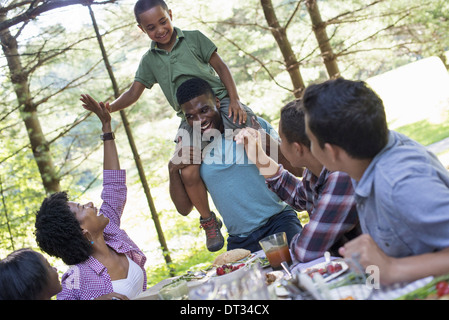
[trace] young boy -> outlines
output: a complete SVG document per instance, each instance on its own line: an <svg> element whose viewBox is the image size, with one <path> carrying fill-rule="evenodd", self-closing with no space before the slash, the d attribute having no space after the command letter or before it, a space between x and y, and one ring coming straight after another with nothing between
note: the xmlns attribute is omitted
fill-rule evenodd
<svg viewBox="0 0 449 320"><path fill-rule="evenodd" d="M384 284L413 281L425 277L449 274L449 173L434 155L423 146L403 135L388 129L383 102L363 81L352 81L339 78L310 86L304 91L303 100L305 111L306 132L311 142L311 150L314 156L330 170L346 171L353 179L360 222L364 234L344 245L339 251L344 257L359 256L362 266L376 265L379 269L380 282Z"/></svg>
<svg viewBox="0 0 449 320"><path fill-rule="evenodd" d="M184 116L176 99L176 91L180 84L193 77L199 77L209 82L221 104L221 111L225 128L235 129L246 125L247 115L253 115L252 111L240 102L235 83L229 69L218 54L216 45L199 31L182 31L172 25L172 12L163 0L138 0L134 8L134 12L139 28L152 40L150 49L143 56L135 76L135 80L129 89L109 105L111 112L117 111L125 108L136 102L146 88L150 89L154 84L158 83L170 104L182 120L175 141L179 142L179 137L183 136L182 142L184 146L189 144L202 149L205 145L205 141L200 145L194 139L193 128L186 123ZM208 250L213 252L221 249L225 243L220 231L221 223L210 210L208 202L207 192L199 173L199 164L186 167L181 173L186 190L192 202L200 214L200 223L206 233ZM198 131L211 124L202 123L197 126ZM189 135L189 139L185 139L185 133ZM200 137L199 133L195 136Z"/></svg>
<svg viewBox="0 0 449 320"><path fill-rule="evenodd" d="M284 106L281 110L281 115L279 124L280 150L293 167L305 168L302 180L295 176L267 155L262 147L260 132L252 128L244 128L236 137L237 143L244 143L249 158L258 168L264 176L267 185L270 190L277 194L280 199L299 211L307 210L310 220L303 228L302 232L297 234L290 243L290 249L295 259L300 262L307 262L323 256L326 251L330 251L333 256L338 256L338 249L348 241L353 239L361 234L359 221L356 209L354 191L351 179L346 173L329 171L313 156L310 150L310 142L305 133L304 115L300 100L295 100ZM269 161L273 170L264 172L260 169L266 168Z"/></svg>

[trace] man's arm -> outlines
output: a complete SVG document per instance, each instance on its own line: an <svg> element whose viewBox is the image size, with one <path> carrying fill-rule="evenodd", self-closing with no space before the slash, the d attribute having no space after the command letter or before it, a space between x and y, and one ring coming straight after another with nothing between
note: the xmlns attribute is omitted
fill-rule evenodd
<svg viewBox="0 0 449 320"><path fill-rule="evenodd" d="M439 276L449 273L449 248L435 252L400 258L396 258L388 256L382 251L369 234L364 234L347 243L338 252L345 258L350 258L354 256L359 257L360 264L365 268L372 265L379 267L380 282L385 285L401 282L408 282L429 276Z"/></svg>
<svg viewBox="0 0 449 320"><path fill-rule="evenodd" d="M341 172L328 172L321 193L320 191L319 200L314 206L313 211L309 213L310 220L304 227L299 237L291 241L291 249L297 259L301 262L305 262L313 260L323 256L326 251L330 251L334 245L347 233L354 229L358 224L358 219L352 182L349 176ZM306 207L307 199L307 194L312 195L313 192L309 183L305 183L301 189L296 189L294 194L298 202L302 201L304 209ZM303 179L309 180L311 175L307 174Z"/></svg>
<svg viewBox="0 0 449 320"><path fill-rule="evenodd" d="M279 141L275 139L270 135L266 132L266 142L267 140L266 150L271 152L272 148L271 146L275 146L275 147L277 151L277 162L278 164L282 164L284 168L295 176L297 177L301 177L303 173L303 168L298 168L291 165L291 164L285 157L281 151ZM269 153L270 159L274 157L270 154Z"/></svg>
<svg viewBox="0 0 449 320"><path fill-rule="evenodd" d="M278 141L276 140L258 125L258 127L254 119L252 119L253 127L251 128L243 128L234 139L240 144L244 144L248 157L258 168L260 172L266 179L272 177L278 172L279 164L282 164L284 168L296 176L301 176L304 168L294 168L286 158L282 155ZM277 154L276 156L269 153L274 150L275 150ZM264 135L265 143L263 143L261 131ZM273 158L277 157L277 161Z"/></svg>
<svg viewBox="0 0 449 320"><path fill-rule="evenodd" d="M171 162L169 164L169 186L170 196L178 212L186 217L193 209L193 205L186 191L180 175L179 170L174 168L170 166Z"/></svg>
<svg viewBox="0 0 449 320"><path fill-rule="evenodd" d="M170 196L178 212L186 217L193 209L193 205L185 189L185 187L181 177L180 170L186 167L193 162L193 158L195 154L193 151L193 147L185 148L183 150L182 145L181 138L179 138L173 157L171 158L168 166L169 172L169 188Z"/></svg>
<svg viewBox="0 0 449 320"><path fill-rule="evenodd" d="M266 183L269 189L278 195L279 198L288 204L292 207L297 211L302 211L306 210L306 201L307 203L306 190L304 185L304 181L295 176L291 173L284 169L282 165L279 165L277 172L273 176L266 178Z"/></svg>

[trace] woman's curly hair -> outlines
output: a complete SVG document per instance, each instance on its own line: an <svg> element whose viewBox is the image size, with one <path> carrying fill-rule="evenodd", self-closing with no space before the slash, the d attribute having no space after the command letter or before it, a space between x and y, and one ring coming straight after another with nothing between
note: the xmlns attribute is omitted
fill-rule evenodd
<svg viewBox="0 0 449 320"><path fill-rule="evenodd" d="M68 196L66 192L58 192L51 195L45 199L36 215L35 232L37 242L40 248L48 254L62 259L65 264L70 265L74 265L86 261L92 253L92 247L90 243L84 236L80 224L71 210L68 205Z"/></svg>

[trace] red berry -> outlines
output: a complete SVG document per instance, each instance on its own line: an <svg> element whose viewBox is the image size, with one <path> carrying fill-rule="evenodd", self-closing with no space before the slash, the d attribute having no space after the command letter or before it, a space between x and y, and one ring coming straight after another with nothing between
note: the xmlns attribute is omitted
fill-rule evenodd
<svg viewBox="0 0 449 320"><path fill-rule="evenodd" d="M449 285L448 283L444 281L441 281L436 284L437 294L440 297L444 295L449 294Z"/></svg>
<svg viewBox="0 0 449 320"><path fill-rule="evenodd" d="M448 283L444 281L441 281L436 284L436 289L440 289L445 288L448 286Z"/></svg>

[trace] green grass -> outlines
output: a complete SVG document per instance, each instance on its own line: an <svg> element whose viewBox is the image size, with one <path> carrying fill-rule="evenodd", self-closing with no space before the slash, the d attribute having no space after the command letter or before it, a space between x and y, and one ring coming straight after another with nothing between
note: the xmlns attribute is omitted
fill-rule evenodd
<svg viewBox="0 0 449 320"><path fill-rule="evenodd" d="M406 125L402 126L394 130L406 135L411 138L423 145L427 146L434 143L442 140L449 137L449 122L447 121L438 124L434 124L426 120L422 120Z"/></svg>
<svg viewBox="0 0 449 320"><path fill-rule="evenodd" d="M174 276L179 276L185 274L188 270L194 271L202 269L205 269L211 265L215 258L217 256L226 250L226 244L220 251L216 252L209 252L204 246L200 248L198 247L192 247L188 254L182 257L178 257L176 260L172 258L172 262L173 262L171 266L174 271ZM170 273L169 268L166 264L158 264L160 265L152 266L147 268L147 281L148 287L152 286L165 279L170 277Z"/></svg>

